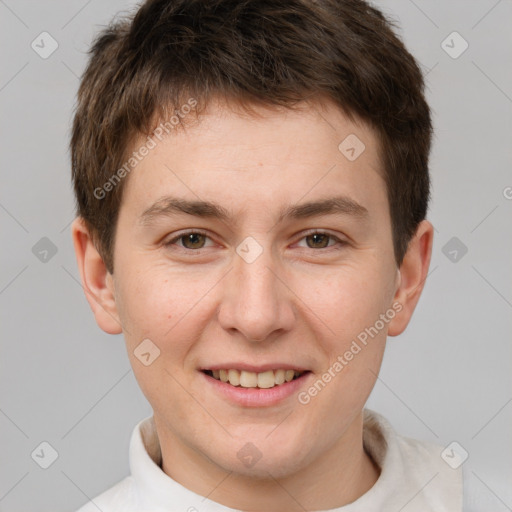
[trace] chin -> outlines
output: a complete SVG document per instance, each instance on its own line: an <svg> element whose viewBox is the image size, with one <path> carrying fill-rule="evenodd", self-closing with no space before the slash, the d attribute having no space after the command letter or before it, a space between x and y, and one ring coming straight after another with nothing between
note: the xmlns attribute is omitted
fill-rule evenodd
<svg viewBox="0 0 512 512"><path fill-rule="evenodd" d="M285 478L300 470L299 465L294 454L287 454L273 453L270 458L263 455L254 465L241 463L238 459L227 461L228 465L224 469L247 478L264 480Z"/></svg>
<svg viewBox="0 0 512 512"><path fill-rule="evenodd" d="M213 455L212 459L225 470L248 477L258 479L283 478L291 475L299 470L305 463L307 447L298 439L296 443L290 435L274 439L268 436L268 429L260 438L256 435L239 437L232 439L222 452ZM288 441L285 445L284 438Z"/></svg>

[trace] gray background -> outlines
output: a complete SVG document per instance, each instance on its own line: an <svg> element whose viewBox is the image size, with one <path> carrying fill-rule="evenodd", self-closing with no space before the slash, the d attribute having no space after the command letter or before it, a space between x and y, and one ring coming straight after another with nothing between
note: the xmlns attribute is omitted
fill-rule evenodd
<svg viewBox="0 0 512 512"><path fill-rule="evenodd" d="M128 442L134 424L152 412L134 380L121 336L108 336L98 328L80 287L69 227L74 216L68 149L69 131L75 95L91 38L116 13L133 9L133 1L26 1L0 0L0 45L2 56L0 83L1 125L1 169L0 214L2 245L0 296L2 332L0 366L0 511L71 511L128 475ZM390 338L382 370L368 406L384 414L401 434L446 445L455 440L470 453L466 462L475 490L484 493L493 512L511 510L512 400L511 344L512 310L511 268L512 232L511 114L512 110L512 2L508 0L457 1L387 0L376 4L399 21L401 36L427 73L428 98L434 113L436 136L432 155L433 199L429 215L436 232L430 275L413 320L403 336ZM58 459L45 471L30 456L43 440L51 444L58 453ZM43 30L49 32L60 46L45 60L30 47ZM469 43L469 48L455 60L440 45L455 30ZM33 248L44 236L51 240L58 252L44 255ZM467 248L467 254L450 261L454 236ZM461 49L460 41L447 39L454 51Z"/></svg>

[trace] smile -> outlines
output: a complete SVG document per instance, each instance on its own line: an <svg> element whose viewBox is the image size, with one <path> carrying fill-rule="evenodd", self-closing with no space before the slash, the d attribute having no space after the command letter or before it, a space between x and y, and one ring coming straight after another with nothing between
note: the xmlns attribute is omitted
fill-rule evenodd
<svg viewBox="0 0 512 512"><path fill-rule="evenodd" d="M220 369L218 370L202 370L205 374L219 381L230 384L235 387L252 388L267 389L287 383L300 377L307 372L290 369L283 369L267 370L259 373L244 370L232 369Z"/></svg>

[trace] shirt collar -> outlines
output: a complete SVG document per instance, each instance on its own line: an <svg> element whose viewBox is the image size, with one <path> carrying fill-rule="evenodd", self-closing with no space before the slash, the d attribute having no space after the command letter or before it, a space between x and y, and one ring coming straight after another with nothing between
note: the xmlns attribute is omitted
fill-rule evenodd
<svg viewBox="0 0 512 512"><path fill-rule="evenodd" d="M462 481L461 472L452 469L442 460L438 446L398 436L389 423L380 415L365 408L363 428L363 444L366 451L380 469L380 475L374 486L353 503L326 512L367 512L371 510L402 510L406 512L426 511L444 512L454 512L462 510ZM235 510L201 496L183 486L164 473L160 466L162 457L153 415L141 421L134 429L130 443L130 468L139 494L147 506L158 507L164 510L172 505L173 509L193 510L193 506L198 510L212 512L236 512Z"/></svg>

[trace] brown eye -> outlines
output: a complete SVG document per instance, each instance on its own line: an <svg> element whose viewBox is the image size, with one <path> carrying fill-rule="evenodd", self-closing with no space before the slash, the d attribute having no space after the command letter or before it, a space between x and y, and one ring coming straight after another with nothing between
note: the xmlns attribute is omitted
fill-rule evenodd
<svg viewBox="0 0 512 512"><path fill-rule="evenodd" d="M210 239L210 246L212 246L210 238L207 234L199 231L190 231L181 234L175 237L164 244L164 246L170 249L174 249L174 246L178 246L178 249L187 250L191 251L203 249L208 247L207 242Z"/></svg>
<svg viewBox="0 0 512 512"><path fill-rule="evenodd" d="M299 242L299 247L310 249L316 249L318 253L326 253L332 250L341 249L347 245L347 242L328 232L316 230L305 233ZM326 251L322 251L322 249L326 249Z"/></svg>
<svg viewBox="0 0 512 512"><path fill-rule="evenodd" d="M308 247L311 248L324 248L328 246L329 240L331 238L333 238L329 235L320 233L315 233L305 237L308 242ZM310 245L309 241L313 242Z"/></svg>
<svg viewBox="0 0 512 512"><path fill-rule="evenodd" d="M178 240L182 240L183 246L188 249L199 249L204 247L205 243L206 236L200 233L190 233L181 236Z"/></svg>

